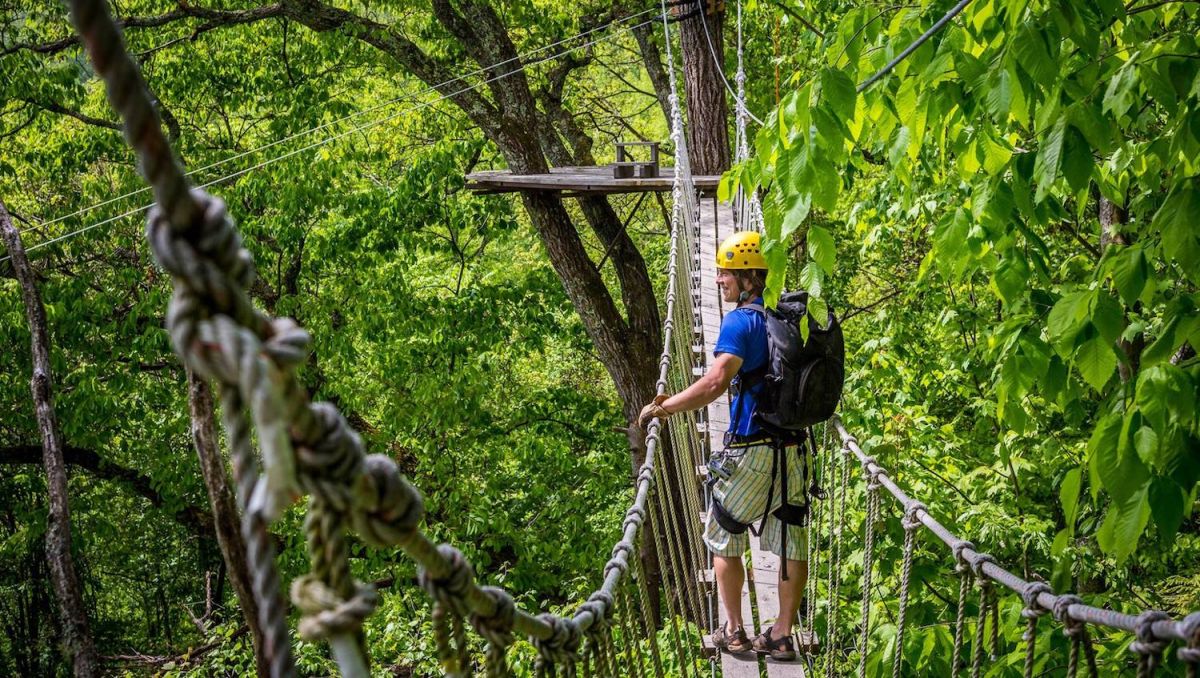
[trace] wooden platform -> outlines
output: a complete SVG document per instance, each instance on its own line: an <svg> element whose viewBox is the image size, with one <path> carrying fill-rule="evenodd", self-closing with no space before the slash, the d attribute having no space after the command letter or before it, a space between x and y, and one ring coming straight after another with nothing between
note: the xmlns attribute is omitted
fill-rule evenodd
<svg viewBox="0 0 1200 678"><path fill-rule="evenodd" d="M610 166L552 168L548 174L513 174L507 170L474 172L466 176L466 188L478 193L501 193L536 190L552 191L574 194L613 194L635 192L668 192L672 190L674 177L674 167L659 167L659 176L652 178L630 178L616 179ZM693 176L697 190L714 194L721 176Z"/></svg>
<svg viewBox="0 0 1200 678"><path fill-rule="evenodd" d="M712 196L700 200L700 251L695 260L693 270L699 274L700 289L699 308L699 328L702 333L706 362L711 365L713 350L724 314L732 310L735 305L723 303L716 282L716 250L720 242L735 231L733 208L729 203L720 203ZM774 622L779 612L778 584L779 557L761 549L758 538L752 535L747 572L747 581L742 593L743 625L751 635L760 633ZM815 643L810 633L798 633L794 638L797 651L803 654L794 662L778 662L751 654L743 655L720 653L722 675L726 678L757 678L763 675L773 678L801 678L806 676L807 663L802 655L816 652ZM729 402L725 394L707 407L707 429L711 448L723 448L723 435L729 425ZM718 619L722 624L726 621L725 609L718 604ZM701 574L705 579L712 580L712 571ZM711 637L705 636L705 645L711 648Z"/></svg>

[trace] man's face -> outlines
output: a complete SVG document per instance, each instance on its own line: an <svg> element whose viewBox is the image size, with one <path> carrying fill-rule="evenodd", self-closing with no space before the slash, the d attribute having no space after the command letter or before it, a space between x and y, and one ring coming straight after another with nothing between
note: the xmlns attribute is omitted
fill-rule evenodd
<svg viewBox="0 0 1200 678"><path fill-rule="evenodd" d="M739 282L731 270L722 268L717 268L716 282L719 288L722 292L722 298L725 303L737 303L741 291Z"/></svg>

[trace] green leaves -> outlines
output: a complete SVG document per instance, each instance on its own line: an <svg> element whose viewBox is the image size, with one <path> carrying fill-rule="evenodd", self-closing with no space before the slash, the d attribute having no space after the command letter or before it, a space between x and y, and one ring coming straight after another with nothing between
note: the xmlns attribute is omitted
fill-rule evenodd
<svg viewBox="0 0 1200 678"><path fill-rule="evenodd" d="M1152 225L1161 235L1163 250L1167 257L1178 263L1182 271L1193 283L1200 284L1200 180L1193 179L1179 185L1170 193L1160 209L1154 215Z"/></svg>
<svg viewBox="0 0 1200 678"><path fill-rule="evenodd" d="M1035 202L1041 202L1046 196L1058 175L1066 129L1066 118L1059 118L1045 137L1041 141L1033 171L1036 182Z"/></svg>
<svg viewBox="0 0 1200 678"><path fill-rule="evenodd" d="M828 274L832 273L836 254L835 246L832 235L825 227L814 225L809 228L806 238L809 257L819 265Z"/></svg>

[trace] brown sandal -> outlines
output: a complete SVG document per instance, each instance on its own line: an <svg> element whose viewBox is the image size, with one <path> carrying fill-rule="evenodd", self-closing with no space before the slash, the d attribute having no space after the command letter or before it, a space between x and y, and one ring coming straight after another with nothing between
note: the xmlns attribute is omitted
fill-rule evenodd
<svg viewBox="0 0 1200 678"><path fill-rule="evenodd" d="M719 649L735 654L750 652L753 648L752 644L745 631L744 628L740 628L735 632L731 633L726 629L726 625L722 624L712 635L712 641L714 646Z"/></svg>
<svg viewBox="0 0 1200 678"><path fill-rule="evenodd" d="M766 654L776 661L794 661L797 656L792 637L789 635L774 639L771 636L771 629L769 626L765 631L754 638L752 644L754 651L760 654Z"/></svg>

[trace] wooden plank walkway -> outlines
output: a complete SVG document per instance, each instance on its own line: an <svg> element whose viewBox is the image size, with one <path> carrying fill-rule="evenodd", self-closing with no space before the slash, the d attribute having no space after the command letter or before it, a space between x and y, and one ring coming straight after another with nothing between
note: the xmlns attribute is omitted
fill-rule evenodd
<svg viewBox="0 0 1200 678"><path fill-rule="evenodd" d="M699 274L701 291L699 309L704 342L706 364L711 362L713 350L724 314L732 310L735 305L723 303L715 279L716 250L720 242L734 232L734 215L730 203L719 203L714 197L701 197L700 202L700 246L693 270ZM761 631L774 622L779 612L778 586L779 557L760 549L758 538L752 536L750 557L747 569L747 582L742 592L743 624L747 630ZM777 662L752 655L738 656L723 652L719 655L724 678L736 677L803 678L806 674L802 657L795 662ZM707 407L707 430L710 448L722 449L723 436L729 425L729 401L725 394ZM726 616L723 606L718 603L718 618L724 624ZM803 648L797 637L797 649ZM711 580L711 571L704 576Z"/></svg>
<svg viewBox="0 0 1200 678"><path fill-rule="evenodd" d="M614 179L612 166L600 166L567 167L553 168L547 174L514 174L506 170L473 172L466 176L466 188L479 193L503 193L534 190L564 192L575 194L647 192L669 192L673 189L674 167L659 167L659 177ZM715 192L720 179L719 175L693 177L696 187L702 191Z"/></svg>

